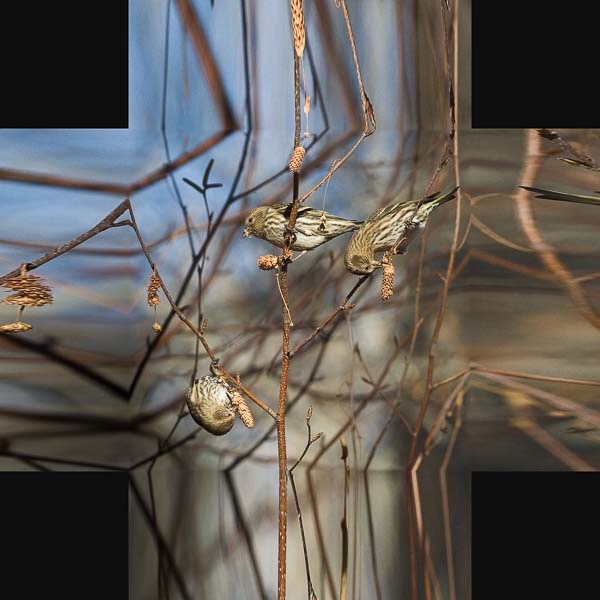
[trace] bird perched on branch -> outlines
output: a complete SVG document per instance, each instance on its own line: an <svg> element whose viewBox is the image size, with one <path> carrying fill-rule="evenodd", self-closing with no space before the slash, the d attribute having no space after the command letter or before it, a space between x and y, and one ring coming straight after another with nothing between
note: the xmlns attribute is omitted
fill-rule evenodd
<svg viewBox="0 0 600 600"><path fill-rule="evenodd" d="M399 246L397 253L404 253L410 243L425 226L430 213L442 204L454 198L458 187L444 194L437 193L422 199L399 202L380 209L374 212L353 235L345 252L345 266L351 272L358 275L365 275L382 266L381 262L374 259L375 253L390 250L404 236L405 238Z"/></svg>
<svg viewBox="0 0 600 600"><path fill-rule="evenodd" d="M592 196L572 194L532 187L524 186L519 186L519 187L528 191L537 193L536 197L539 198L556 200L596 205L600 205L600 196Z"/></svg>
<svg viewBox="0 0 600 600"><path fill-rule="evenodd" d="M296 221L292 235L291 250L304 252L310 250L342 234L356 230L362 225L362 221L349 220L311 207L302 206L298 209ZM285 248L285 231L291 214L292 204L276 204L268 206L263 206L253 209L245 220L245 227L242 237L256 236L280 248Z"/></svg>

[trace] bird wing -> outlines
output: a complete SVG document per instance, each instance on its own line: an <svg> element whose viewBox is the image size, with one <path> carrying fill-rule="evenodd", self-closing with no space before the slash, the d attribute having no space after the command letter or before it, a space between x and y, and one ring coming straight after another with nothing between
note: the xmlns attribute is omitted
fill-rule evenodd
<svg viewBox="0 0 600 600"><path fill-rule="evenodd" d="M397 211L400 206L410 207L419 204L423 205L436 200L441 200L440 204L446 201L453 199L459 187L457 185L455 188L443 194L439 191L420 199L411 199L392 204L379 209L370 215L367 221L376 221Z"/></svg>
<svg viewBox="0 0 600 600"><path fill-rule="evenodd" d="M366 222L371 222L379 220L382 217L389 214L394 211L396 207L399 203L394 204L390 205L381 208L377 210L369 216Z"/></svg>
<svg viewBox="0 0 600 600"><path fill-rule="evenodd" d="M271 205L271 209L275 210L284 217L288 219L291 215L291 211L293 204L289 203L287 204L275 204ZM309 211L315 210L310 207L306 206L301 206L297 212L297 218Z"/></svg>
<svg viewBox="0 0 600 600"><path fill-rule="evenodd" d="M519 187L528 191L536 193L536 197L539 198L557 200L572 202L583 203L595 205L600 205L600 197L573 194L525 186L519 186Z"/></svg>

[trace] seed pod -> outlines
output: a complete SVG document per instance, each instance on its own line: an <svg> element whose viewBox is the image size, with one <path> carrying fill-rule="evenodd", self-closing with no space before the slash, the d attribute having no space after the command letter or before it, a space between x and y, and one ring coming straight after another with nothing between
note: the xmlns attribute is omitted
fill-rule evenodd
<svg viewBox="0 0 600 600"><path fill-rule="evenodd" d="M230 431L235 421L235 411L231 404L231 392L226 384L220 379L211 375L207 375L196 380L187 392L187 405L191 415L195 422L214 435L220 436Z"/></svg>

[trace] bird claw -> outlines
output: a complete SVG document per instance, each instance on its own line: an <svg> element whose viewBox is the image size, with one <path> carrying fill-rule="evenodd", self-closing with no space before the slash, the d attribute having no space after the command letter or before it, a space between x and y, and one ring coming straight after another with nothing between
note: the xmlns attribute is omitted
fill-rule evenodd
<svg viewBox="0 0 600 600"><path fill-rule="evenodd" d="M297 237L295 228L290 228L287 224L285 228L284 238L288 236L290 236L292 244L296 242L297 241Z"/></svg>

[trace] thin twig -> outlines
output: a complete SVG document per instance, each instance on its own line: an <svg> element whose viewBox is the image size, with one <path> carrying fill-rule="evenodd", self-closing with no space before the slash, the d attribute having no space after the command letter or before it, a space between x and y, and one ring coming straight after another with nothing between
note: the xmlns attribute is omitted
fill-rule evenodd
<svg viewBox="0 0 600 600"><path fill-rule="evenodd" d="M303 521L298 494L297 493L293 472L302 461L312 444L318 440L322 436L321 432L312 437L310 421L312 416L312 406L309 406L306 418L307 432L307 441L304 450L298 459L289 470L290 481L292 488L295 503L298 514L299 524L305 562L307 581L307 600L316 600L316 595L310 574L310 570L307 546Z"/></svg>
<svg viewBox="0 0 600 600"><path fill-rule="evenodd" d="M339 0L339 3L342 8L348 36L354 62L356 75L360 94L363 113L364 129L360 136L347 153L342 157L335 160L327 174L312 188L299 199L299 205L304 202L318 189L331 178L334 173L343 165L354 152L366 137L370 136L375 132L376 126L374 111L370 101L365 91L363 83L350 19L346 3L346 0Z"/></svg>

